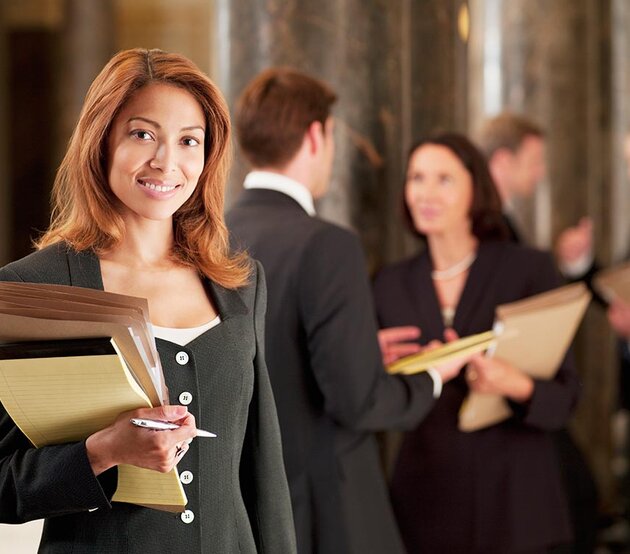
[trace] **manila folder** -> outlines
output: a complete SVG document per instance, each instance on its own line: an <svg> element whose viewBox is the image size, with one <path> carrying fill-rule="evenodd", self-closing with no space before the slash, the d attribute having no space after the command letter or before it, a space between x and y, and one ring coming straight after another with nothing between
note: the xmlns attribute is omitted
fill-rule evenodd
<svg viewBox="0 0 630 554"><path fill-rule="evenodd" d="M560 365L583 317L591 297L591 294L582 282L561 287L521 300L496 307L496 311L499 333L493 355L517 367L535 379L552 379ZM511 411L503 396L473 392L469 393L460 410L459 419L459 429L463 431L474 431L500 422L510 417Z"/></svg>

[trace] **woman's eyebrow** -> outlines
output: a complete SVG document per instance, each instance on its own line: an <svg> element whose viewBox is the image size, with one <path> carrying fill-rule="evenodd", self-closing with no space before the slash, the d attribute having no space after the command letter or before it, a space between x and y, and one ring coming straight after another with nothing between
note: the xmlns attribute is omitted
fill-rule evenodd
<svg viewBox="0 0 630 554"><path fill-rule="evenodd" d="M128 123L137 120L143 121L152 125L158 129L161 129L161 125L157 122L148 118L140 116L136 116L129 118ZM189 131L197 129L205 133L205 127L198 125L194 125L192 126L183 127L179 130L184 131Z"/></svg>

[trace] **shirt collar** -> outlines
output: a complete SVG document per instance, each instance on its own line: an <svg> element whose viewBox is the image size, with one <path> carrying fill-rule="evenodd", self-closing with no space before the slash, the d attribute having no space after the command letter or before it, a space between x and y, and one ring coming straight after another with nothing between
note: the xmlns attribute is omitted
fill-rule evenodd
<svg viewBox="0 0 630 554"><path fill-rule="evenodd" d="M244 186L245 189L265 189L277 191L287 195L293 199L311 216L316 215L313 197L307 187L301 183L288 177L277 173L266 171L252 171L245 177Z"/></svg>

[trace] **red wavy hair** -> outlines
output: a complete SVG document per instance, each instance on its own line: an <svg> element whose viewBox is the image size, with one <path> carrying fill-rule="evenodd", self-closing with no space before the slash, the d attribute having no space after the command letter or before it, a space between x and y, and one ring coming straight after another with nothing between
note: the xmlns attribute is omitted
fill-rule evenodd
<svg viewBox="0 0 630 554"><path fill-rule="evenodd" d="M63 240L78 251L91 249L100 254L118 245L124 236L125 227L107 178L107 143L111 125L120 110L136 91L150 83L165 83L185 89L199 102L206 119L204 167L193 195L174 215L174 238L173 257L182 264L194 267L211 280L227 288L236 288L245 284L251 271L251 262L245 254L230 254L228 233L224 220L224 190L231 157L231 127L228 108L220 91L192 62L183 56L156 50L132 49L117 53L101 71L88 90L81 113L64 158L57 173L52 192L52 215L50 227L37 243L38 249Z"/></svg>

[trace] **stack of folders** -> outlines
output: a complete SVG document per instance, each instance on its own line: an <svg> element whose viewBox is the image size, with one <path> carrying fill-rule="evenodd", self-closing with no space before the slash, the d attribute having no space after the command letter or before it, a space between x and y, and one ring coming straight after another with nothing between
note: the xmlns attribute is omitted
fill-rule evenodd
<svg viewBox="0 0 630 554"><path fill-rule="evenodd" d="M552 379L561 363L583 317L591 297L590 293L583 283L575 283L511 303L497 306L494 330L462 338L435 349L403 358L388 366L389 373L411 374L484 351L511 364L537 379ZM459 416L459 428L463 431L475 431L500 422L510 417L511 411L503 396L479 393L471 391L462 405Z"/></svg>
<svg viewBox="0 0 630 554"><path fill-rule="evenodd" d="M120 413L137 408L158 406L168 402L168 395L149 319L147 300L90 289L58 285L0 282L0 401L11 418L36 447L82 440L113 422ZM187 500L175 468L166 474L127 465L120 465L118 469L118 486L112 501L125 502L173 512L183 512Z"/></svg>
<svg viewBox="0 0 630 554"><path fill-rule="evenodd" d="M593 280L594 286L606 301L613 302L616 298L626 302L630 302L630 262L621 264L597 272Z"/></svg>

